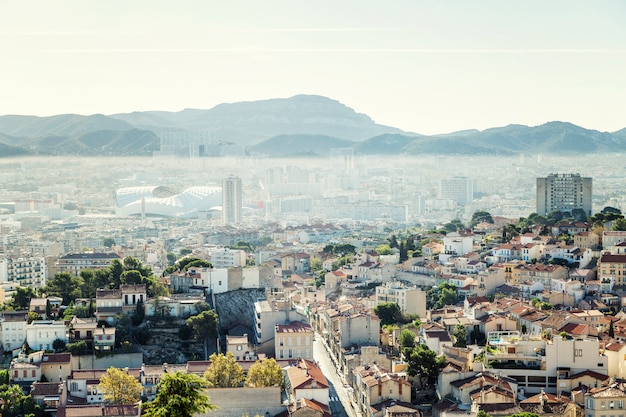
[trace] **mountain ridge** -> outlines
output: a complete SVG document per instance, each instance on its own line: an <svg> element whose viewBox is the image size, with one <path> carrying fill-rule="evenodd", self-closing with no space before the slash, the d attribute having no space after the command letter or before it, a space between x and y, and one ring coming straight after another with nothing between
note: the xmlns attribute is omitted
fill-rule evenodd
<svg viewBox="0 0 626 417"><path fill-rule="evenodd" d="M471 129L435 135L423 135L375 123L368 115L360 113L336 100L319 95L297 95L293 97L219 104L210 109L188 108L177 112L157 111L88 115L64 114L44 117L21 115L0 115L0 156L9 156L35 154L74 155L114 155L145 156L159 150L163 135L193 144L224 143L244 147L249 152L271 156L325 156L334 148L352 148L355 155L421 155L425 154L512 155L523 153L565 154L615 152L626 148L626 128L613 132L603 132L578 126L569 122L553 121L536 126L513 124L481 130Z"/></svg>

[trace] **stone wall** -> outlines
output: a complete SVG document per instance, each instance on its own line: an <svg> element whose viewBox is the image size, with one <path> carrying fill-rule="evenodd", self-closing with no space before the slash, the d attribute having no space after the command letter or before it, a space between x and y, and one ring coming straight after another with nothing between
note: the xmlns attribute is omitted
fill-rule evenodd
<svg viewBox="0 0 626 417"><path fill-rule="evenodd" d="M216 310L219 316L220 334L227 334L228 329L232 328L239 325L243 325L254 330L254 303L259 299L265 298L265 294L263 289L241 289L243 290L232 291L225 293L215 295Z"/></svg>
<svg viewBox="0 0 626 417"><path fill-rule="evenodd" d="M281 387L267 387L263 388L215 388L207 390L211 403L221 407L218 409L202 415L208 417L239 417L246 416L253 417L257 415L263 417L270 416L274 416L286 410L286 406L282 405L281 400Z"/></svg>
<svg viewBox="0 0 626 417"><path fill-rule="evenodd" d="M144 361L142 353L122 353L118 354L114 354L105 356L98 358L93 355L80 355L82 356L73 355L71 360L73 369L107 369L112 366L118 368L141 368Z"/></svg>

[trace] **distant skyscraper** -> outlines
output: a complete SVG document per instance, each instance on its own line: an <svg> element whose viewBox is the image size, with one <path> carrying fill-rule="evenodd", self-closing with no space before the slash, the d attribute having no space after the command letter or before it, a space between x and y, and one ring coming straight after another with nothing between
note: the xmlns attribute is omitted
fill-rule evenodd
<svg viewBox="0 0 626 417"><path fill-rule="evenodd" d="M453 200L460 206L464 206L472 202L474 198L473 181L466 177L450 177L440 179L440 198L444 199Z"/></svg>
<svg viewBox="0 0 626 417"><path fill-rule="evenodd" d="M228 224L237 223L242 221L242 182L240 178L231 176L222 180L222 218L224 224Z"/></svg>
<svg viewBox="0 0 626 417"><path fill-rule="evenodd" d="M573 209L582 209L587 216L591 215L592 205L592 178L586 177L581 177L580 174L551 174L546 177L537 178L536 200L537 204L537 214L544 216L555 210L572 213Z"/></svg>

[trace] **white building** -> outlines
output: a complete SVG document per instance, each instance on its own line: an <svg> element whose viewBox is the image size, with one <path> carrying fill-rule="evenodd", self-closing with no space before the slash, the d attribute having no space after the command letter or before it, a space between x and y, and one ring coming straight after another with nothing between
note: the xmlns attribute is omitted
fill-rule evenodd
<svg viewBox="0 0 626 417"><path fill-rule="evenodd" d="M242 182L240 178L231 176L222 180L222 219L224 224L226 225L234 223L240 223L242 220Z"/></svg>
<svg viewBox="0 0 626 417"><path fill-rule="evenodd" d="M6 258L0 259L0 281L6 293L9 293L18 286L24 287L41 288L45 285L47 277L47 268L45 258L41 257L21 257L17 258Z"/></svg>
<svg viewBox="0 0 626 417"><path fill-rule="evenodd" d="M57 338L64 342L68 343L68 331L67 327L63 321L36 320L26 325L26 337L30 347L34 349L45 350L49 350L53 349L53 343Z"/></svg>
<svg viewBox="0 0 626 417"><path fill-rule="evenodd" d="M453 232L447 234L443 239L443 246L444 244L443 252L439 256L439 260L442 264L448 261L451 257L463 255L472 251L473 247L473 235L462 235L457 232Z"/></svg>
<svg viewBox="0 0 626 417"><path fill-rule="evenodd" d="M376 305L389 302L396 303L400 307L401 311L411 314L416 314L423 319L426 315L426 292L416 287L408 287L399 282L393 281L376 287Z"/></svg>
<svg viewBox="0 0 626 417"><path fill-rule="evenodd" d="M27 311L6 311L2 313L2 317L0 320L0 339L2 342L2 346L5 351L19 351L26 339Z"/></svg>

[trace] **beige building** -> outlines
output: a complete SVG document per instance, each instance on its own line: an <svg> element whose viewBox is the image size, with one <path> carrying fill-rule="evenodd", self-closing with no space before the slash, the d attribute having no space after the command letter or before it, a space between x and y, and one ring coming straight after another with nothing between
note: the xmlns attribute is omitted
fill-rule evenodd
<svg viewBox="0 0 626 417"><path fill-rule="evenodd" d="M257 355L256 354L253 346L250 342L247 334L240 336L234 336L226 335L226 345L227 353L231 353L237 361L245 361L256 360Z"/></svg>
<svg viewBox="0 0 626 417"><path fill-rule="evenodd" d="M585 403L585 417L600 417L607 416L624 417L626 414L626 387L623 382L615 382L611 384L591 389L584 397Z"/></svg>
<svg viewBox="0 0 626 417"><path fill-rule="evenodd" d="M608 253L603 253L598 261L598 277L601 279L606 277L613 278L616 286L622 286L626 284L626 254L615 255Z"/></svg>
<svg viewBox="0 0 626 417"><path fill-rule="evenodd" d="M365 416L371 416L375 414L376 410L373 406L388 400L394 400L406 403L410 403L411 399L411 384L405 379L397 374L393 374L382 368L376 365L369 365L355 368L355 378L354 391L357 409Z"/></svg>
<svg viewBox="0 0 626 417"><path fill-rule="evenodd" d="M416 287L408 287L399 282L393 281L376 287L376 305L386 303L396 303L400 308L400 310L409 314L415 314L422 318L426 317L426 292Z"/></svg>
<svg viewBox="0 0 626 417"><path fill-rule="evenodd" d="M310 325L297 321L286 324L275 324L275 357L278 359L283 359L300 358L309 360L313 360L313 339L314 333L313 329Z"/></svg>

